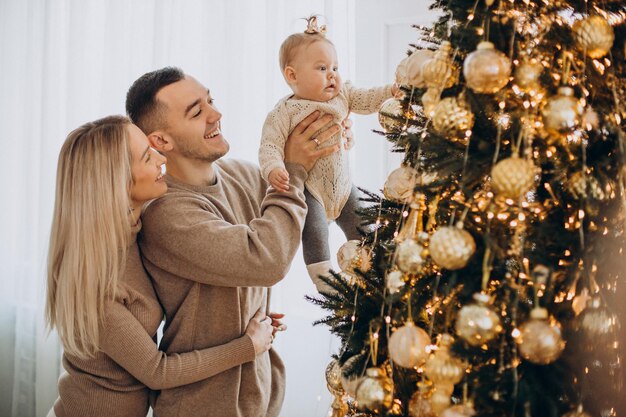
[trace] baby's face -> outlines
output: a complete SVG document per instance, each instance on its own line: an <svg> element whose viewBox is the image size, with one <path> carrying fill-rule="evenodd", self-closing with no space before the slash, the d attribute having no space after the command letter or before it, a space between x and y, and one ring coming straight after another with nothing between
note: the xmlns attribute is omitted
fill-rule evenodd
<svg viewBox="0 0 626 417"><path fill-rule="evenodd" d="M337 96L341 87L341 79L338 69L338 62L334 46L327 42L323 41L319 41L299 49L290 66L293 71L292 77L287 73L289 72L286 68L286 77L288 82L296 97L309 100L324 102L329 100Z"/></svg>

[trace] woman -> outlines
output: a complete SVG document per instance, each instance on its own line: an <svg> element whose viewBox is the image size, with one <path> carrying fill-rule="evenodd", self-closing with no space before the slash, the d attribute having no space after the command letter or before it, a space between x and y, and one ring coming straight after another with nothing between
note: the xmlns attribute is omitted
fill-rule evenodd
<svg viewBox="0 0 626 417"><path fill-rule="evenodd" d="M149 403L149 389L164 389L192 383L215 375L237 365L254 360L256 356L270 349L274 331L284 329L280 321L281 315L266 316L260 311L252 318L244 335L226 344L193 352L167 355L157 349L155 339L163 314L149 279L142 265L135 238L141 227L140 216L143 205L167 191L162 172L166 159L151 148L145 135L124 116L112 116L83 125L69 134L61 150L58 163L55 207L49 249L46 318L50 328L56 328L64 347L63 363L66 371L59 380L59 397L48 415L57 417L96 415L139 417L147 414Z"/></svg>

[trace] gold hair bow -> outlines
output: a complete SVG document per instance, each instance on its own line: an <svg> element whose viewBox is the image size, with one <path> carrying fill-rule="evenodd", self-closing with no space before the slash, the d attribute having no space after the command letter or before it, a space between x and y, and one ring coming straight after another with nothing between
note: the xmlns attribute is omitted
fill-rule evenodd
<svg viewBox="0 0 626 417"><path fill-rule="evenodd" d="M317 14L304 19L307 21L307 28L304 33L312 34L316 34L318 33L322 35L325 35L326 31L326 25L324 25L318 26Z"/></svg>

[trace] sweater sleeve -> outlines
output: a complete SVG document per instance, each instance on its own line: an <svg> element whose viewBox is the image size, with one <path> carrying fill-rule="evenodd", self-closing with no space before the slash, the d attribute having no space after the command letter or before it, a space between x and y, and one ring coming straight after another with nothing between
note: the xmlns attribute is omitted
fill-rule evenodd
<svg viewBox="0 0 626 417"><path fill-rule="evenodd" d="M155 390L172 388L196 382L210 377L236 366L254 360L256 355L252 341L248 335L244 335L239 338L225 344L217 346L185 353L173 353L168 355L158 349L155 342L140 323L125 306L118 302L110 302L107 307L107 315L102 336L101 350L142 383L151 389Z"/></svg>
<svg viewBox="0 0 626 417"><path fill-rule="evenodd" d="M237 287L273 286L285 276L299 245L307 209L304 194L304 182L307 176L306 170L299 164L286 163L286 168L290 175L290 189L286 192L279 192L270 187L261 203L260 215L246 224L236 224L232 219L232 213L221 214L219 210L231 210L220 206L222 202L213 204L205 203L200 196L192 194L158 200L147 209L143 216L143 232L139 240L145 264L150 272L154 268L174 276L214 286Z"/></svg>
<svg viewBox="0 0 626 417"><path fill-rule="evenodd" d="M350 111L360 114L370 114L378 111L385 100L392 97L391 89L391 85L387 85L382 87L377 87L366 89L355 88L349 81L344 84L344 89L349 105Z"/></svg>
<svg viewBox="0 0 626 417"><path fill-rule="evenodd" d="M269 173L276 168L285 168L284 159L284 147L289 134L289 118L286 108L279 103L267 116L262 131L261 142L259 150L259 163L263 179L268 181Z"/></svg>

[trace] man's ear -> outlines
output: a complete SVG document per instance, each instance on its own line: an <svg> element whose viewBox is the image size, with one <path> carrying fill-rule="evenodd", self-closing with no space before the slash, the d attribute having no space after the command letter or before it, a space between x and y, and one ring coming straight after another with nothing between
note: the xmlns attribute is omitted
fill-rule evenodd
<svg viewBox="0 0 626 417"><path fill-rule="evenodd" d="M284 77L287 83L294 83L296 80L296 73L294 68L290 66L286 66L283 72Z"/></svg>
<svg viewBox="0 0 626 417"><path fill-rule="evenodd" d="M161 153L165 153L173 149L173 146L170 139L167 138L163 132L159 131L155 131L147 135L149 141L152 147Z"/></svg>

